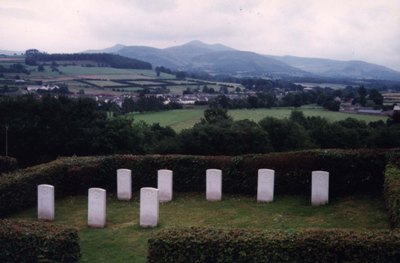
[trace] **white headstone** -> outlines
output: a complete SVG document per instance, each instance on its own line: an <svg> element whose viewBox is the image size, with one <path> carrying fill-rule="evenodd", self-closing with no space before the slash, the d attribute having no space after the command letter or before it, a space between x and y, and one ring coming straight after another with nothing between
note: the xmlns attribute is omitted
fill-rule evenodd
<svg viewBox="0 0 400 263"><path fill-rule="evenodd" d="M329 199L329 172L323 171L313 171L312 174L312 191L311 202L313 206L323 205L328 203Z"/></svg>
<svg viewBox="0 0 400 263"><path fill-rule="evenodd" d="M143 227L155 227L158 225L159 215L159 190L155 188L147 187L145 187L140 189L140 226Z"/></svg>
<svg viewBox="0 0 400 263"><path fill-rule="evenodd" d="M118 169L117 172L117 196L118 200L130 200L132 197L132 179L131 170L129 169Z"/></svg>
<svg viewBox="0 0 400 263"><path fill-rule="evenodd" d="M37 186L38 194L38 219L41 220L54 220L55 216L54 194L54 186L46 184L42 184Z"/></svg>
<svg viewBox="0 0 400 263"><path fill-rule="evenodd" d="M163 170L158 170L158 178L157 183L158 181L159 198L160 202L167 202L172 200L173 192L173 172L170 170L161 169Z"/></svg>
<svg viewBox="0 0 400 263"><path fill-rule="evenodd" d="M99 188L90 188L88 192L88 225L91 227L103 228L106 224L106 190Z"/></svg>
<svg viewBox="0 0 400 263"><path fill-rule="evenodd" d="M206 199L209 201L218 201L222 199L222 171L218 169L208 169L206 172Z"/></svg>
<svg viewBox="0 0 400 263"><path fill-rule="evenodd" d="M258 176L257 197L257 201L262 202L272 202L274 197L274 183L275 171L270 169L259 169L258 172Z"/></svg>

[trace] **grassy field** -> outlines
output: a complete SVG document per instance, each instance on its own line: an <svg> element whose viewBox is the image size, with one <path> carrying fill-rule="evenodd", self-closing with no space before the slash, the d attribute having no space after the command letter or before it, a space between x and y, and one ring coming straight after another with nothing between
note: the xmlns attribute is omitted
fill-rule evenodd
<svg viewBox="0 0 400 263"><path fill-rule="evenodd" d="M135 120L142 120L148 123L160 123L161 126L169 126L175 130L180 131L183 129L192 127L197 122L198 122L203 115L204 109L186 109L182 110L174 110L161 112L157 112L134 114L132 115ZM229 110L228 114L232 116L234 120L250 119L257 122L263 118L268 116L281 119L289 117L293 108L273 108L271 109L251 109ZM359 120L363 120L367 122L382 120L384 121L388 118L384 116L353 114L337 112L327 111L320 108L315 108L306 107L298 109L303 112L305 116L320 116L325 118L332 122L335 121L343 120L349 117L355 118Z"/></svg>
<svg viewBox="0 0 400 263"><path fill-rule="evenodd" d="M143 229L139 227L139 202L138 193L135 193L132 201L126 202L116 200L115 196L107 196L107 227L103 229L92 229L87 227L87 196L70 197L56 201L56 224L66 225L77 228L79 232L82 257L82 262L146 262L147 250L147 240L152 234L162 229L176 227L205 226L223 228L237 227L242 228L265 229L335 228L374 229L388 229L388 220L382 200L364 196L355 196L338 198L331 201L330 205L319 207L311 207L309 198L296 196L287 196L277 197L273 203L255 203L255 197L235 196L225 196L221 202L207 202L204 195L199 193L183 194L176 194L172 202L160 205L160 223L158 228L152 229ZM36 209L33 208L13 216L13 218L20 218L36 221Z"/></svg>

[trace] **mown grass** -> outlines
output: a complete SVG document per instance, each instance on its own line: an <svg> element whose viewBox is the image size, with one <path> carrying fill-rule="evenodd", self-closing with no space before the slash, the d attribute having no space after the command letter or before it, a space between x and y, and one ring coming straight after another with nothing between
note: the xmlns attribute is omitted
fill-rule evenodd
<svg viewBox="0 0 400 263"><path fill-rule="evenodd" d="M162 229L177 227L202 226L225 228L237 227L259 229L290 229L313 228L343 228L366 229L385 229L389 228L383 200L366 196L354 196L337 198L331 201L329 205L320 207L311 207L309 198L301 196L280 196L272 203L256 203L255 197L243 196L224 196L222 202L206 202L204 194L196 193L175 194L174 201L160 205L160 223L158 228L152 229L142 229L139 225L139 200L138 193L135 193L131 202L117 201L114 195L109 195L107 199L107 227L103 229L93 229L87 227L87 196L69 197L56 201L56 218L55 223L75 227L79 230L80 241L82 256L82 262L146 262L147 252L147 240L153 234ZM36 221L36 209L33 208L12 216L14 218L21 218Z"/></svg>
<svg viewBox="0 0 400 263"><path fill-rule="evenodd" d="M151 124L154 123L158 123L162 126L169 126L178 132L183 129L190 128L203 117L204 109L185 109L181 110L175 110L159 112L155 112L135 114L132 115L134 119L139 121L142 120L147 123ZM274 108L270 109L243 109L229 110L228 114L232 116L234 120L250 119L257 122L268 116L281 119L289 117L293 108ZM302 107L298 109L303 112L305 116L319 116L325 118L331 122L343 120L349 117L368 122L381 120L386 121L387 117L383 116L354 114L328 111L318 107Z"/></svg>

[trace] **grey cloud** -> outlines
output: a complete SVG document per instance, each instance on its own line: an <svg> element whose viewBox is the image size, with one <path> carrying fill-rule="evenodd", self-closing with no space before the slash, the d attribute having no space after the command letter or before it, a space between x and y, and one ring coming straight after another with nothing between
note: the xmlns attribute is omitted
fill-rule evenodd
<svg viewBox="0 0 400 263"><path fill-rule="evenodd" d="M70 52L72 43L64 40L73 39L74 49L86 50L103 45L119 43L130 45L154 45L162 47L197 39L212 43L222 43L238 49L253 51L266 54L307 56L343 59L357 59L380 63L400 70L400 29L400 2L396 0L377 1L373 0L298 0L203 0L199 1L183 0L68 0L41 0L41 9L36 0L1 0L2 4L0 11L0 23L9 27L0 27L0 36L8 36L2 40L1 49L11 49L17 44L39 42L41 38L51 33L51 44L41 41L44 48L50 52L56 48L60 51ZM14 33L30 27L28 34Z"/></svg>

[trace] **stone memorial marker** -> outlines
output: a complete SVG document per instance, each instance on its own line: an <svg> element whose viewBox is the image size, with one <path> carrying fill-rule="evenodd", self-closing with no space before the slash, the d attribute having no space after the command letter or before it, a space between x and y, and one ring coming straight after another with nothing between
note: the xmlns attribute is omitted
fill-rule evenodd
<svg viewBox="0 0 400 263"><path fill-rule="evenodd" d="M167 202L172 200L173 192L173 173L171 170L161 169L162 170L158 170L158 178L157 182L159 193L159 201L162 202Z"/></svg>
<svg viewBox="0 0 400 263"><path fill-rule="evenodd" d="M42 184L37 186L38 194L38 219L41 220L54 220L55 216L54 194L54 186L46 184Z"/></svg>
<svg viewBox="0 0 400 263"><path fill-rule="evenodd" d="M312 174L312 191L311 202L313 206L323 205L328 203L329 199L329 172L323 171L313 171Z"/></svg>
<svg viewBox="0 0 400 263"><path fill-rule="evenodd" d="M206 199L209 201L218 201L222 199L222 171L218 169L208 169L206 172Z"/></svg>
<svg viewBox="0 0 400 263"><path fill-rule="evenodd" d="M130 200L132 197L132 179L131 170L129 169L118 169L117 172L117 196L118 200Z"/></svg>
<svg viewBox="0 0 400 263"><path fill-rule="evenodd" d="M260 202L272 202L274 197L274 183L275 171L270 169L259 169L258 172L258 176L257 197L257 201Z"/></svg>
<svg viewBox="0 0 400 263"><path fill-rule="evenodd" d="M155 227L158 225L159 215L159 190L155 188L147 187L145 187L140 189L140 226L145 228L150 227Z"/></svg>
<svg viewBox="0 0 400 263"><path fill-rule="evenodd" d="M90 188L88 192L88 225L91 227L101 228L105 227L106 223L106 190L99 188Z"/></svg>

